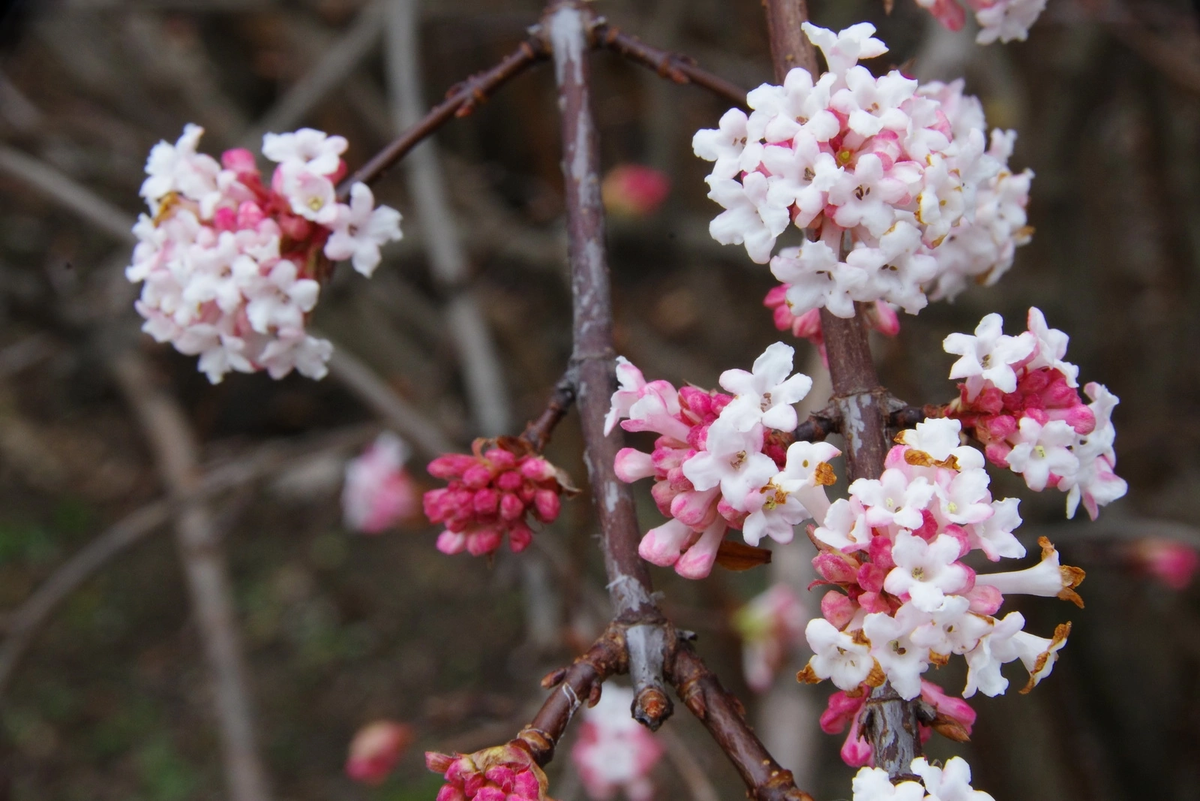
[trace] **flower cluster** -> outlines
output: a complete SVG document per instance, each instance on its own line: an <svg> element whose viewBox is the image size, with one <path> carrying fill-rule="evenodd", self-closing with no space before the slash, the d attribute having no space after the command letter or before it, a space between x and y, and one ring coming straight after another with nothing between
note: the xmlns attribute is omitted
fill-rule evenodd
<svg viewBox="0 0 1200 801"><path fill-rule="evenodd" d="M963 0L971 9L980 28L975 40L981 44L990 44L998 39L1005 43L1015 40L1023 41L1027 38L1029 30L1045 8L1046 0ZM917 4L927 9L939 22L952 31L961 30L965 22L965 10L958 0L916 0Z"/></svg>
<svg viewBox="0 0 1200 801"><path fill-rule="evenodd" d="M863 767L852 781L853 801L995 801L989 793L972 789L970 765L960 757L953 757L946 762L944 767L937 767L922 756L913 760L910 766L911 773L920 778L920 782L908 780L893 784L886 770Z"/></svg>
<svg viewBox="0 0 1200 801"><path fill-rule="evenodd" d="M609 801L619 788L630 801L650 801L655 792L649 774L665 752L663 746L648 729L633 719L630 711L634 701L633 690L610 683L605 684L600 700L594 707L585 709L578 737L571 750L571 757L589 797L595 801Z"/></svg>
<svg viewBox="0 0 1200 801"><path fill-rule="evenodd" d="M860 479L850 484L848 499L836 500L810 536L820 551L813 561L822 583L834 586L821 600L822 617L810 621L804 634L814 654L799 677L808 682L830 679L841 691L857 691L864 682L876 687L887 679L901 696L911 700L921 693L921 675L932 665L944 665L954 653L964 655L968 669L964 698L979 691L990 697L1004 692L1009 683L1001 674L1001 665L1020 659L1029 672L1028 691L1050 672L1069 631L1069 624L1060 625L1051 640L1023 632L1024 617L1015 611L995 618L1007 593L1064 598L1083 605L1074 589L1083 579L1083 570L1060 565L1057 552L1044 537L1040 564L1015 572L978 573L960 560L976 548L993 561L1024 556L1025 551L1012 532L1020 523L1017 499L992 500L982 453L960 443L960 423L951 419L935 419L902 432L886 459L884 473L877 479Z"/></svg>
<svg viewBox="0 0 1200 801"><path fill-rule="evenodd" d="M871 746L864 734L865 728L866 702L872 688L864 682L859 688L849 692L840 690L832 694L820 719L821 729L828 734L838 734L850 727L840 754L844 762L854 768L874 764ZM934 719L928 723L918 719L920 742L924 745L935 731L958 742L967 742L977 715L967 702L946 695L937 685L921 679L920 699L934 711Z"/></svg>
<svg viewBox="0 0 1200 801"><path fill-rule="evenodd" d="M732 618L733 625L743 642L743 669L748 686L756 692L763 693L770 689L777 671L783 666L793 646L801 641L806 620L805 610L793 590L788 585L780 583L773 585L737 611Z"/></svg>
<svg viewBox="0 0 1200 801"><path fill-rule="evenodd" d="M446 782L436 795L436 801L548 801L546 776L532 758L527 750L514 742L486 749L470 754L445 754L434 752L426 752L426 764L429 770L443 775Z"/></svg>
<svg viewBox="0 0 1200 801"><path fill-rule="evenodd" d="M277 165L268 188L249 150L227 150L219 161L196 151L203 129L190 123L174 145L162 141L151 150L140 192L151 212L140 216L133 230L139 241L126 274L131 282L145 282L135 308L146 320L142 329L160 342L171 342L180 353L200 356L199 367L216 384L228 371L251 372L265 369L274 378L282 378L294 369L311 378L323 378L332 350L330 343L306 333L306 318L315 306L329 260L351 259L355 269L368 277L380 261L379 245L401 237L398 212L385 206L375 208L372 193L363 183L353 185L349 205L337 202L334 184L346 171L340 155L347 147L346 139L310 129L264 136L263 153Z"/></svg>
<svg viewBox="0 0 1200 801"><path fill-rule="evenodd" d="M369 534L376 534L415 514L418 508L416 486L411 476L403 467L410 454L407 444L392 432L384 432L358 457L347 462L342 498L343 516L347 528Z"/></svg>
<svg viewBox="0 0 1200 801"><path fill-rule="evenodd" d="M885 301L914 314L927 304L926 287L948 298L975 276L997 277L1010 264L1013 247L1028 240L1024 216L1030 173L1014 181L1005 166L1015 134L996 132L988 147L979 102L961 94L962 83L920 85L895 70L878 79L856 61L876 57L888 51L866 22L836 33L805 23L804 31L824 53L830 70L817 79L801 68L792 69L781 86L766 84L748 93L749 116L734 108L721 117L718 129L698 131L692 143L697 156L716 163L708 179L710 197L726 209L711 222L710 234L722 244L744 244L753 261L770 264L773 275L788 286L785 299L796 317L822 307L841 317L853 316L855 302ZM799 247L785 248L772 257L777 239L791 224L811 234Z"/></svg>
<svg viewBox="0 0 1200 801"><path fill-rule="evenodd" d="M448 487L427 491L423 497L424 512L432 523L445 523L446 529L438 536L437 549L448 555L466 551L475 556L491 553L499 548L506 533L511 551L520 552L531 543L533 532L528 523L529 516L546 525L557 519L561 507L560 495L577 493L563 472L534 452L527 440L510 437L474 441L472 454L446 454L432 461L427 468L430 475L449 481Z"/></svg>
<svg viewBox="0 0 1200 801"><path fill-rule="evenodd" d="M747 544L756 545L764 535L782 543L791 542L795 525L809 518L821 518L828 504L824 488L835 480L828 460L841 452L826 443L791 442L798 418L793 405L810 391L812 379L801 374L791 375L794 349L775 342L755 361L752 372L731 369L720 376L720 386L732 395L689 387L678 390L667 381L646 382L640 370L621 357L618 361L619 390L614 394L606 428L610 432L619 419L627 431L651 431L660 435L651 454L624 447L616 456L615 471L623 482L654 478L652 495L660 511L671 520L647 532L639 545L640 556L656 565L673 567L683 577L698 579L710 574L727 529L740 529Z"/></svg>
<svg viewBox="0 0 1200 801"><path fill-rule="evenodd" d="M1081 501L1093 520L1101 507L1125 495L1127 483L1115 474L1114 428L1110 416L1119 399L1100 384L1090 383L1083 388L1091 403L1085 405L1077 390L1078 367L1064 360L1069 337L1063 332L1049 328L1040 310L1031 307L1028 316L1028 330L1014 337L1002 333L1003 319L996 313L982 319L973 336L959 333L949 335L944 341L945 351L961 357L949 372L952 379L965 379L960 386L960 398L951 405L947 413L960 419L985 446L987 457L993 463L1021 474L1030 488L1039 492L1049 486L1067 492L1067 515L1072 518Z"/></svg>

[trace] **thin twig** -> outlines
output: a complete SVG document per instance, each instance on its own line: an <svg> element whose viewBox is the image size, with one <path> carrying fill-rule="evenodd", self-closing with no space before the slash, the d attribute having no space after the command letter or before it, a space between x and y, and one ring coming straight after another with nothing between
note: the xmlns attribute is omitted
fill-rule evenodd
<svg viewBox="0 0 1200 801"><path fill-rule="evenodd" d="M536 420L529 423L521 437L529 442L539 453L543 451L548 443L553 430L566 415L570 407L576 401L576 382L575 371L569 369L555 386L544 411Z"/></svg>
<svg viewBox="0 0 1200 801"><path fill-rule="evenodd" d="M434 139L430 136L412 151L405 162L409 191L424 237L435 281L448 296L446 307L446 325L460 359L460 370L472 418L479 433L485 436L497 436L509 432L511 412L500 359L483 308L475 292L467 286L468 263L447 195L445 174L439 159ZM386 17L386 49L389 86L394 119L398 129L404 130L418 122L424 105L422 98L416 0L389 0Z"/></svg>
<svg viewBox="0 0 1200 801"><path fill-rule="evenodd" d="M695 84L743 109L748 108L746 104L746 90L718 76L701 69L691 57L653 47L607 23L599 23L593 31L598 45L611 50L634 62L650 68L662 77L679 84Z"/></svg>
<svg viewBox="0 0 1200 801"><path fill-rule="evenodd" d="M256 744L249 679L240 644L231 581L211 514L203 500L184 501L175 519L175 532L192 604L212 674L226 779L233 801L267 801L270 797L265 769ZM182 409L170 395L157 387L142 357L135 350L127 350L113 362L113 372L154 451L164 483L176 498L195 492L201 479L197 461L198 446Z"/></svg>
<svg viewBox="0 0 1200 801"><path fill-rule="evenodd" d="M298 443L268 442L237 458L205 471L194 489L180 496L164 498L145 505L122 518L69 558L12 612L4 616L5 637L0 646L0 697L4 693L29 646L62 602L112 559L159 529L186 503L205 500L232 489L244 486L276 471L283 466L318 454L352 449L374 437L378 431L378 425L366 425L307 438Z"/></svg>
<svg viewBox="0 0 1200 801"><path fill-rule="evenodd" d="M357 182L370 183L376 180L418 144L452 118L466 116L485 101L499 87L548 55L539 36L533 35L520 44L516 50L490 69L471 77L450 89L445 100L429 112L417 123L403 133L343 182L338 191L339 197L344 200L348 196L350 187Z"/></svg>

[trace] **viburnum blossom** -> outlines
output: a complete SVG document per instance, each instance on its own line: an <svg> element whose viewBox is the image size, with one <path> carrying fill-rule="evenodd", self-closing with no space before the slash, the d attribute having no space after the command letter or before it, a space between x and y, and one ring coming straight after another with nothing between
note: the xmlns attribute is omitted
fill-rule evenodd
<svg viewBox="0 0 1200 801"><path fill-rule="evenodd" d="M614 394L606 425L609 431L619 421L627 431L652 431L660 435L651 454L625 447L616 455L615 472L623 482L653 477L652 495L659 509L670 520L646 533L638 549L642 557L656 565L673 566L678 574L692 579L709 575L728 528L741 529L746 543L756 546L764 535L780 542L791 542L796 524L823 514L828 504L824 488L835 480L829 461L840 452L826 443L792 442L797 417L792 404L806 396L812 380L800 374L792 376L793 348L776 342L756 360L752 372L731 369L721 375L720 384L729 394L690 387L678 389L664 380L648 382L637 368L621 357L616 368L621 387Z"/></svg>
<svg viewBox="0 0 1200 801"><path fill-rule="evenodd" d="M136 308L146 321L142 329L160 342L171 342L181 353L200 356L199 368L215 384L229 371L252 372L263 370L280 379L294 369L311 378L323 378L332 350L330 343L306 333L306 321L315 305L331 259L352 258L355 269L367 276L379 261L379 245L400 238L399 213L387 207L376 208L369 188L359 183L352 188L350 206L336 202L335 183L346 171L340 155L346 148L346 139L311 129L264 136L263 153L278 164L268 187L248 149L227 150L219 161L196 151L203 129L190 123L174 145L161 141L151 150L141 191L151 213L141 215L133 230L139 241L126 274L131 282L144 282Z"/></svg>
<svg viewBox="0 0 1200 801"><path fill-rule="evenodd" d="M975 40L980 44L990 44L998 39L1005 43L1015 40L1023 41L1028 37L1028 32L1045 8L1047 0L962 0L973 12L980 28ZM965 21L965 10L958 0L916 0L917 4L929 10L940 23L950 30L955 31L961 30Z"/></svg>
<svg viewBox="0 0 1200 801"><path fill-rule="evenodd" d="M748 94L749 116L734 108L722 117L718 129L698 131L692 143L697 156L716 163L709 177L710 197L726 209L710 225L710 234L722 244L743 244L754 261L767 264L786 288L767 297L781 330L790 327L799 335L819 340L819 320L811 314L822 307L841 317L853 316L856 303L887 303L878 314L883 331L894 329L892 305L915 315L930 299L951 298L973 281L993 282L1011 265L1014 248L1030 240L1024 214L1031 172L1015 176L1006 169L1015 133L995 131L989 147L980 102L962 94L962 82L921 85L893 70L878 79L856 61L888 52L867 22L836 33L805 23L804 31L825 56L830 70L816 79L801 67L791 70L780 87L766 83ZM791 225L809 232L803 244L774 253L776 239Z"/></svg>
<svg viewBox="0 0 1200 801"><path fill-rule="evenodd" d="M605 684L599 702L593 707L584 709L578 738L571 749L571 757L589 797L595 801L610 801L620 789L630 801L648 801L655 795L650 773L664 753L664 747L649 730L634 719L631 713L634 697L632 689L609 683Z"/></svg>
<svg viewBox="0 0 1200 801"><path fill-rule="evenodd" d="M1069 631L1069 624L1059 627L1052 640L1023 633L1024 618L1014 612L1001 619L995 616L1009 593L1060 597L1083 605L1074 590L1085 577L1081 569L1061 565L1056 550L1043 538L1041 563L1027 570L979 574L961 560L976 548L992 560L1025 553L1011 532L1020 522L1015 503L992 500L982 453L960 443L961 424L956 419L929 419L900 434L886 458L884 474L878 479L860 479L850 484L849 498L836 501L809 535L820 551L813 561L821 583L832 587L821 601L822 617L809 622L805 634L814 655L799 677L812 683L828 678L841 690L856 697L887 680L905 700L924 693L923 673L960 653L970 668L964 697L979 691L996 696L1008 686L998 671L1003 664L1020 659L1031 675L1026 691L1048 674ZM864 755L860 745L849 742L843 752L857 760ZM956 709L951 717L969 731L969 716ZM850 700L842 700L842 718Z"/></svg>
<svg viewBox="0 0 1200 801"><path fill-rule="evenodd" d="M403 467L410 454L407 444L392 432L384 432L358 457L347 462L342 498L343 518L348 528L370 534L380 533L400 521L413 516L419 508L416 486L411 476Z"/></svg>
<svg viewBox="0 0 1200 801"><path fill-rule="evenodd" d="M474 440L472 454L446 454L432 461L427 468L431 476L449 481L448 487L427 491L423 497L424 512L432 523L445 523L446 529L438 536L437 549L449 555L466 551L475 556L492 553L499 548L506 534L511 551L520 552L531 543L533 532L529 524L529 517L546 525L557 519L561 506L560 495L577 493L562 471L534 452L527 440L511 437Z"/></svg>
<svg viewBox="0 0 1200 801"><path fill-rule="evenodd" d="M787 584L776 583L736 611L732 619L733 626L742 639L742 655L743 669L748 686L760 694L770 689L776 673L785 663L792 648L802 640L805 624L805 611L794 591Z"/></svg>
<svg viewBox="0 0 1200 801"><path fill-rule="evenodd" d="M471 754L445 754L434 752L426 752L426 765L428 769L443 776L446 782L436 795L436 801L550 801L547 795L547 778L525 747L513 742L503 745L485 749Z"/></svg>
<svg viewBox="0 0 1200 801"><path fill-rule="evenodd" d="M601 184L601 195L606 212L617 217L637 218L653 215L662 205L670 193L670 179L666 174L651 167L635 164L624 164L614 168L606 174Z"/></svg>
<svg viewBox="0 0 1200 801"><path fill-rule="evenodd" d="M910 766L910 773L920 778L920 782L908 780L893 784L887 772L878 768L862 767L852 781L853 801L994 801L993 797L986 792L974 790L971 786L971 770L967 762L960 757L952 757L940 768L922 756L913 760Z"/></svg>
<svg viewBox="0 0 1200 801"><path fill-rule="evenodd" d="M1110 416L1119 399L1100 384L1088 383L1083 390L1091 403L1085 404L1078 391L1078 367L1064 360L1068 341L1067 335L1048 326L1041 311L1032 307L1028 314L1028 330L1015 337L1002 334L1002 319L997 313L985 316L973 335L951 334L943 341L946 352L961 356L951 369L950 377L965 379L960 385L960 396L946 411L983 443L988 460L1022 475L1030 488L1039 491L1051 486L1067 492L1067 515L1072 518L1081 502L1093 520L1101 507L1125 495L1127 484L1115 474L1114 428Z"/></svg>
<svg viewBox="0 0 1200 801"><path fill-rule="evenodd" d="M351 742L345 768L348 778L370 785L377 785L383 782L392 771L405 751L415 738L415 734L411 726L391 721L383 720L369 724L358 731Z"/></svg>

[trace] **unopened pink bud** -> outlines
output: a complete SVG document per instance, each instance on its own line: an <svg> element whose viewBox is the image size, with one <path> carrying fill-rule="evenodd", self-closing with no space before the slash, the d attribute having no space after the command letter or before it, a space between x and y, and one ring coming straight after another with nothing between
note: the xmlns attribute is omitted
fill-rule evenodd
<svg viewBox="0 0 1200 801"><path fill-rule="evenodd" d="M530 480L535 481L544 481L556 478L556 470L549 462L542 458L538 457L531 457L526 459L521 463L520 468L521 475Z"/></svg>
<svg viewBox="0 0 1200 801"><path fill-rule="evenodd" d="M240 176L250 174L258 175L258 170L255 158L252 152L244 148L235 148L224 151L221 157L221 163L223 167L236 173Z"/></svg>
<svg viewBox="0 0 1200 801"><path fill-rule="evenodd" d="M442 786L437 795L435 801L468 801L468 798L460 788L448 784Z"/></svg>
<svg viewBox="0 0 1200 801"><path fill-rule="evenodd" d="M484 786L473 797L473 801L506 801L506 793L502 790L496 787L490 786Z"/></svg>
<svg viewBox="0 0 1200 801"><path fill-rule="evenodd" d="M502 538L501 532L488 526L472 532L467 538L467 551L474 556L479 556L494 551L500 546Z"/></svg>
<svg viewBox="0 0 1200 801"><path fill-rule="evenodd" d="M433 772L444 776L447 771L450 767L458 758L454 755L435 752L425 752L425 762L427 769Z"/></svg>
<svg viewBox="0 0 1200 801"><path fill-rule="evenodd" d="M863 564L859 569L856 576L858 584L866 590L873 592L880 592L883 588L883 583L887 576L890 570L873 563L867 563Z"/></svg>
<svg viewBox="0 0 1200 801"><path fill-rule="evenodd" d="M498 470L508 470L517 467L517 457L509 451L499 448L493 448L484 453L484 458L494 466Z"/></svg>
<svg viewBox="0 0 1200 801"><path fill-rule="evenodd" d="M885 301L879 301L867 307L867 321L873 328L886 336L893 337L898 336L900 329L900 320L894 308Z"/></svg>
<svg viewBox="0 0 1200 801"><path fill-rule="evenodd" d="M548 523L553 522L558 516L560 512L561 504L558 494L551 490L540 490L536 492L534 499L534 505L537 517L543 522Z"/></svg>
<svg viewBox="0 0 1200 801"><path fill-rule="evenodd" d="M499 492L489 487L476 491L473 497L473 507L476 513L480 515L493 515L497 512L501 497Z"/></svg>
<svg viewBox="0 0 1200 801"><path fill-rule="evenodd" d="M812 563L817 573L827 581L840 584L847 584L852 583L856 580L857 570L853 563L834 553L823 552L812 559Z"/></svg>
<svg viewBox="0 0 1200 801"><path fill-rule="evenodd" d="M633 164L626 164L614 168L604 178L600 188L605 209L616 216L637 217L652 215L659 208L669 194L670 188L670 181L666 174L658 170L645 166Z"/></svg>
<svg viewBox="0 0 1200 801"><path fill-rule="evenodd" d="M351 743L345 769L349 778L371 785L381 784L391 772L414 737L412 729L408 726L390 721L378 721L363 728L357 733Z"/></svg>
<svg viewBox="0 0 1200 801"><path fill-rule="evenodd" d="M488 468L480 464L476 464L465 471L462 476L463 485L473 490L477 490L488 486L492 481L492 473Z"/></svg>
<svg viewBox="0 0 1200 801"><path fill-rule="evenodd" d="M992 586L976 584L969 592L963 594L970 600L969 610L978 614L993 615L998 611L1004 600L1003 595L999 590Z"/></svg>
<svg viewBox="0 0 1200 801"><path fill-rule="evenodd" d="M525 511L525 506L519 498L512 494L508 493L501 494L499 507L501 518L506 521L512 521L522 517Z"/></svg>
<svg viewBox="0 0 1200 801"><path fill-rule="evenodd" d="M511 470L499 475L496 479L496 486L503 491L512 493L520 489L524 483L524 479L519 471Z"/></svg>
<svg viewBox="0 0 1200 801"><path fill-rule="evenodd" d="M614 463L614 471L619 479L627 483L631 483L644 478L649 478L656 475L656 468L651 455L629 447L621 449L617 454Z"/></svg>
<svg viewBox="0 0 1200 801"><path fill-rule="evenodd" d="M237 214L235 210L227 207L218 208L214 213L213 222L213 226L216 230L223 231L232 231L237 229Z"/></svg>
<svg viewBox="0 0 1200 801"><path fill-rule="evenodd" d="M259 205L251 201L245 201L239 206L237 216L237 227L240 229L256 229L266 217L265 213Z"/></svg>
<svg viewBox="0 0 1200 801"><path fill-rule="evenodd" d="M849 597L835 590L831 590L823 596L820 604L823 617L840 630L848 624L855 614L856 607Z"/></svg>
<svg viewBox="0 0 1200 801"><path fill-rule="evenodd" d="M465 471L477 465L477 460L472 456L464 454L446 454L431 461L426 470L431 476L442 479L460 478Z"/></svg>
<svg viewBox="0 0 1200 801"><path fill-rule="evenodd" d="M1170 589L1183 590L1190 584L1200 564L1200 558L1195 549L1181 542L1160 538L1144 538L1139 540L1132 546L1130 555L1135 566L1166 584Z"/></svg>
<svg viewBox="0 0 1200 801"><path fill-rule="evenodd" d="M442 532L438 537L436 541L436 549L444 554L451 555L459 553L467 549L467 538L465 534L460 533L447 530Z"/></svg>
<svg viewBox="0 0 1200 801"><path fill-rule="evenodd" d="M873 536L869 545L868 551L873 564L883 570L889 571L896 566L892 556L893 543L892 540L885 536Z"/></svg>
<svg viewBox="0 0 1200 801"><path fill-rule="evenodd" d="M533 536L532 530L522 521L517 521L509 528L509 546L511 551L515 553L521 552L531 544Z"/></svg>

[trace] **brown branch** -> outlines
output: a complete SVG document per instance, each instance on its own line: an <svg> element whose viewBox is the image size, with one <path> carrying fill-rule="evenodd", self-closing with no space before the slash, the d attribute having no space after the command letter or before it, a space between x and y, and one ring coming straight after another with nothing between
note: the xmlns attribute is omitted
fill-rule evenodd
<svg viewBox="0 0 1200 801"><path fill-rule="evenodd" d="M748 108L746 104L746 90L699 67L691 57L653 47L607 23L601 22L594 27L594 34L598 45L611 50L634 62L654 70L658 75L679 84L695 84L743 109Z"/></svg>
<svg viewBox="0 0 1200 801"><path fill-rule="evenodd" d="M717 678L685 640L680 639L668 668L668 677L684 703L703 724L734 765L750 790L751 797L760 801L812 801L812 797L796 788L790 771L784 769L776 762L746 723L742 704L724 689Z"/></svg>
<svg viewBox="0 0 1200 801"><path fill-rule="evenodd" d="M668 641L665 621L652 596L649 571L637 552L640 535L630 486L618 480L613 469L616 454L623 444L622 431L607 437L603 428L611 396L616 387L611 294L604 238L604 219L599 184L599 156L590 98L588 53L591 13L580 0L565 0L549 7L542 26L554 57L564 148L563 161L574 310L574 346L571 363L577 377L577 395L585 445L585 459L601 535L610 594L616 620L629 625L627 636L635 694L634 717L652 729L657 728L673 710L662 679L662 657Z"/></svg>
<svg viewBox="0 0 1200 801"><path fill-rule="evenodd" d="M201 500L185 501L176 517L176 539L187 582L192 606L210 666L229 794L232 801L265 801L270 798L266 772L258 752L254 730L248 673L242 654L228 571L210 510ZM194 492L201 482L196 455L198 447L186 418L177 401L157 386L141 356L131 349L114 360L113 371L154 452L162 478L173 496L182 496Z"/></svg>
<svg viewBox="0 0 1200 801"><path fill-rule="evenodd" d="M833 402L840 412L850 482L862 478L875 479L883 473L886 454L891 444L888 435L889 414L899 406L880 385L872 359L863 312L860 308L854 317L847 319L836 316L823 308L820 313L833 389ZM911 760L923 753L915 724L915 705L902 699L886 683L873 691L871 697L873 724L867 730L876 766L886 769L893 778L908 774ZM805 67L815 78L819 73L815 49L803 33L802 25L808 18L806 0L765 0L773 64L777 80L781 83L793 67Z"/></svg>
<svg viewBox="0 0 1200 801"><path fill-rule="evenodd" d="M414 147L452 118L467 116L486 100L496 89L548 55L540 37L532 35L495 66L473 76L451 88L445 100L426 114L424 118L403 133L345 180L338 189L338 198L344 201L348 197L350 187L357 182L370 183L379 178Z"/></svg>
<svg viewBox="0 0 1200 801"><path fill-rule="evenodd" d="M576 371L569 368L556 385L548 401L545 409L537 419L528 423L521 437L530 443L537 452L542 452L548 443L553 430L566 415L569 409L576 399Z"/></svg>
<svg viewBox="0 0 1200 801"><path fill-rule="evenodd" d="M799 425L794 433L794 438L798 441L816 442L825 440L830 435L841 432L842 422L839 411L834 405L817 412L811 414L807 420Z"/></svg>

